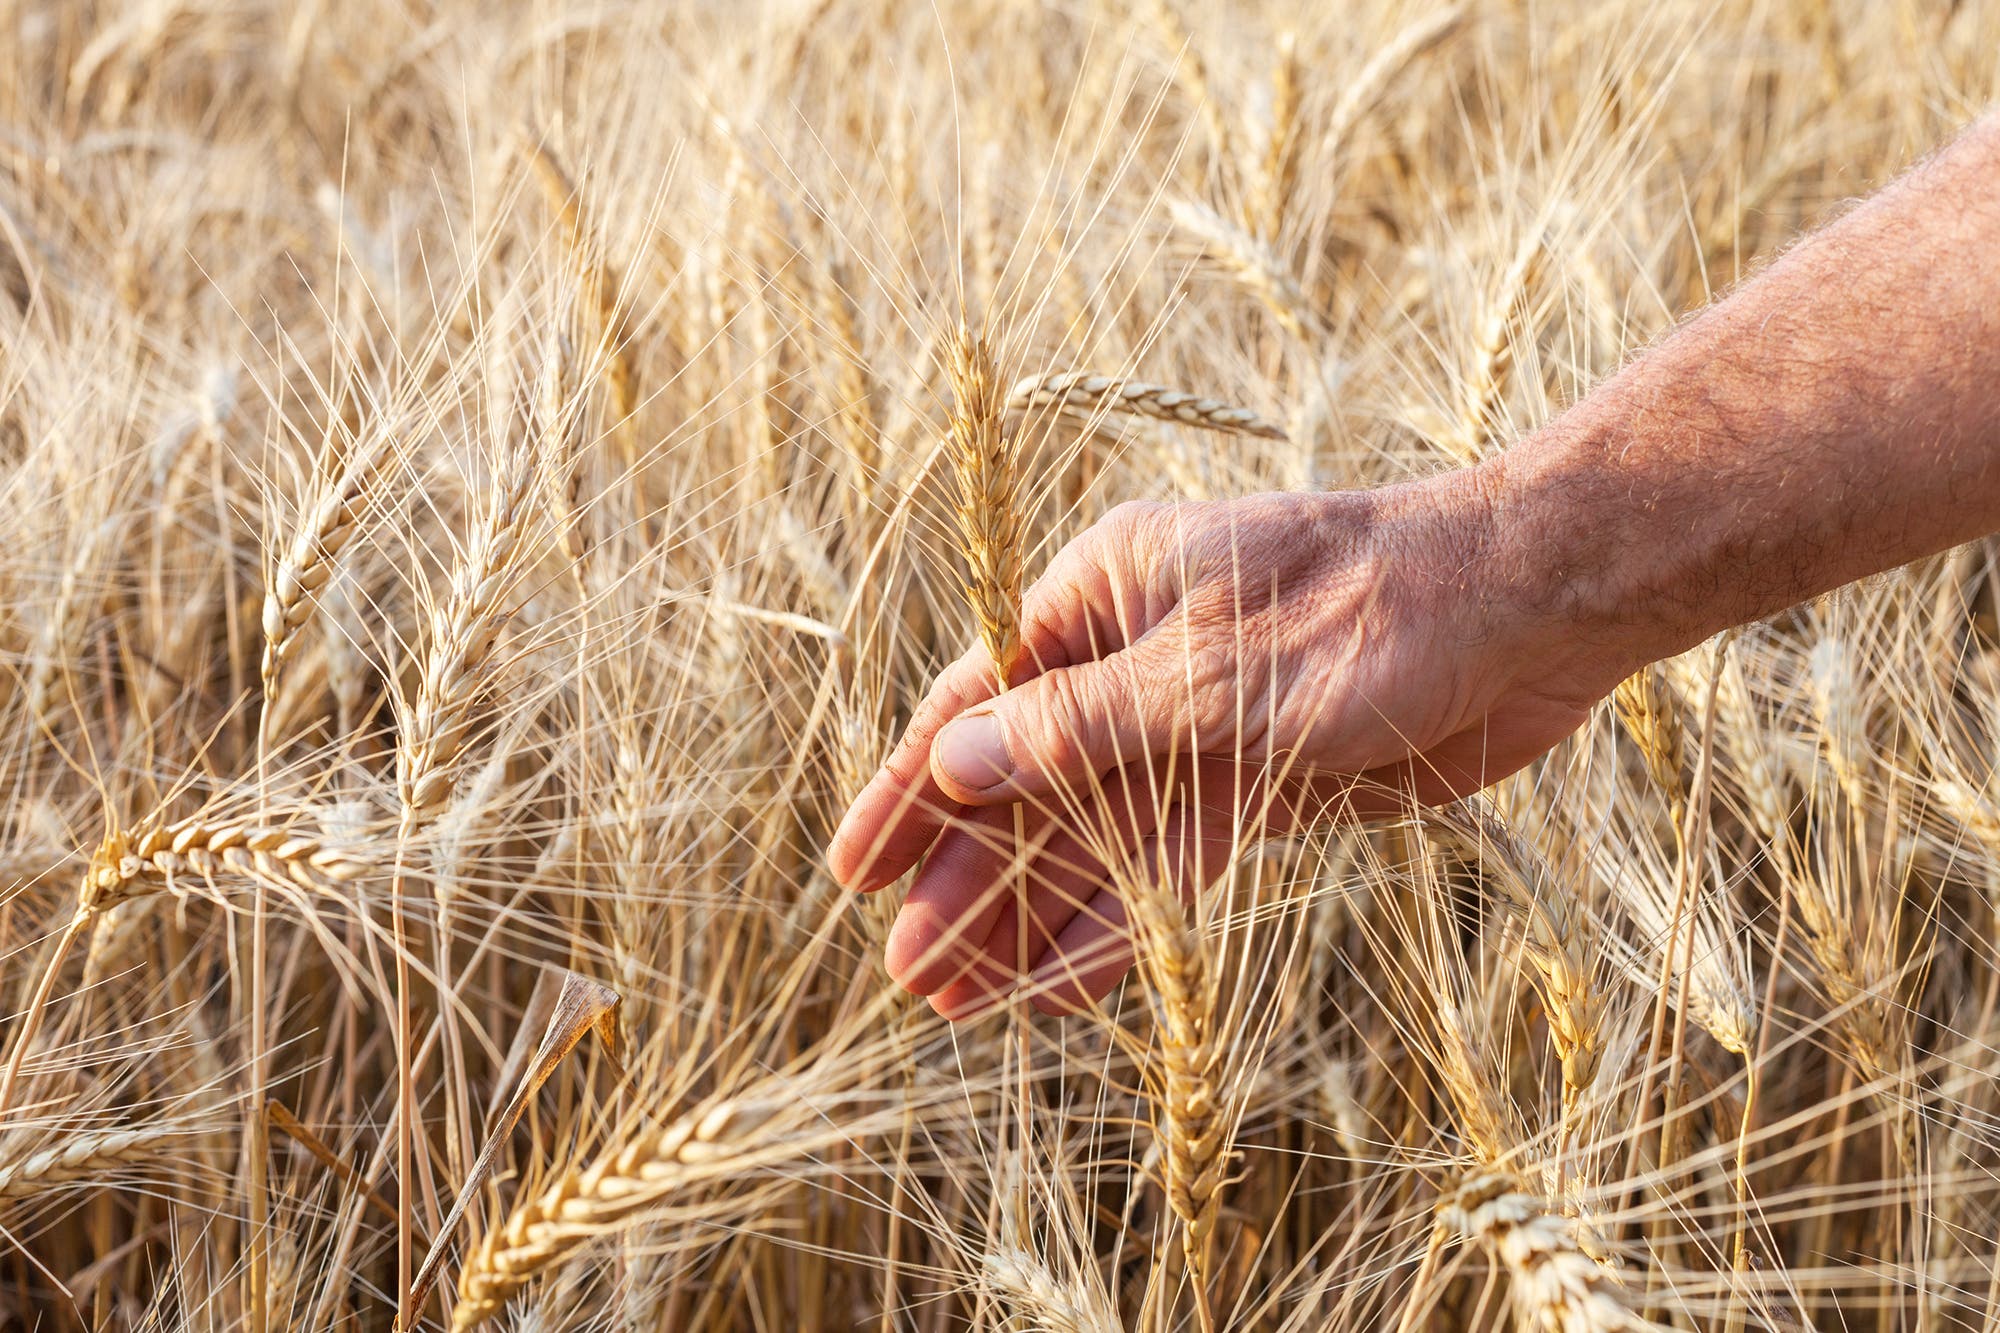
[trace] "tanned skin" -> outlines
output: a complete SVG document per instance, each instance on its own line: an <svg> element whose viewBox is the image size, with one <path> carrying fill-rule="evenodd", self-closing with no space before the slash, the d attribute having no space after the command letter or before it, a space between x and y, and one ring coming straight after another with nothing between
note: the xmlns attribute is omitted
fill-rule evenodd
<svg viewBox="0 0 2000 1333"><path fill-rule="evenodd" d="M942 673L889 760L848 812L828 852L833 874L852 889L875 891L922 863L886 947L891 974L950 1018L978 1011L1021 986L1045 1011L1081 1007L1107 994L1131 962L1108 865L1172 875L1190 893L1224 867L1245 823L1272 832L1337 812L1354 818L1461 796L1516 771L1566 738L1625 675L1731 626L2000 529L2000 118L1988 117L1934 157L1796 246L1757 278L1680 327L1551 424L1475 467L1368 492L1263 495L1216 503L1121 507L1064 549L1025 598L1023 668L1003 695L976 650Z"/></svg>

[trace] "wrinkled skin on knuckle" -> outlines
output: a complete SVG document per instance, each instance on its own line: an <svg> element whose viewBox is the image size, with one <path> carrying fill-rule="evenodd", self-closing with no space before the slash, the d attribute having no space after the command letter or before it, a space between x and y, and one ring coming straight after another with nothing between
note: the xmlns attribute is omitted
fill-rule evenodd
<svg viewBox="0 0 2000 1333"><path fill-rule="evenodd" d="M1017 763L1025 763L1046 773L1074 772L1083 761L1085 737L1089 736L1102 702L1085 696L1074 671L1055 671L1042 678L1036 688L1037 707L1017 715L1008 743Z"/></svg>

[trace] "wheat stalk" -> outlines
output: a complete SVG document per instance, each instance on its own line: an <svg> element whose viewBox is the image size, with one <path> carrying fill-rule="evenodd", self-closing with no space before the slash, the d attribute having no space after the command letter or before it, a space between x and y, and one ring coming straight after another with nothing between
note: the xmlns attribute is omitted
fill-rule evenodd
<svg viewBox="0 0 2000 1333"><path fill-rule="evenodd" d="M1077 413L1126 413L1229 434L1241 434L1282 441L1288 438L1284 429L1249 410L1228 405L1220 400L1139 381L1085 372L1054 372L1018 380L1008 392L1007 407L1014 411L1050 406Z"/></svg>

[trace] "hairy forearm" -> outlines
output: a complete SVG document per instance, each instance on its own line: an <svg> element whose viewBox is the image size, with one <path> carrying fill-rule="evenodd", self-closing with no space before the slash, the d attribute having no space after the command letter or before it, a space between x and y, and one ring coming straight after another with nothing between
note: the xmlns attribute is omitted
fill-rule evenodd
<svg viewBox="0 0 2000 1333"><path fill-rule="evenodd" d="M1736 293L1685 324L1552 424L1477 470L1498 519L1490 561L1503 586L1583 631L1610 661L1638 662L1674 653L1725 627L1765 615L1815 594L2000 528L2000 121L1990 116L1941 153L1799 245Z"/></svg>

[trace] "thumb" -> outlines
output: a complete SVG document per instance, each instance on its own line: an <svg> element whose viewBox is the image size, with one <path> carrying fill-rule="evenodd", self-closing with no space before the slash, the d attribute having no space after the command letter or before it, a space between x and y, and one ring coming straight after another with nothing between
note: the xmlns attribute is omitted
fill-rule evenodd
<svg viewBox="0 0 2000 1333"><path fill-rule="evenodd" d="M932 774L947 795L965 805L991 805L1059 792L1087 790L1099 776L1150 755L1162 756L1188 747L1191 733L1184 671L1178 665L1179 653L1150 635L1132 647L1100 660L1050 670L960 715L938 733L929 755ZM1203 744L1228 744L1228 738L1202 733Z"/></svg>

